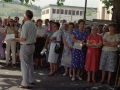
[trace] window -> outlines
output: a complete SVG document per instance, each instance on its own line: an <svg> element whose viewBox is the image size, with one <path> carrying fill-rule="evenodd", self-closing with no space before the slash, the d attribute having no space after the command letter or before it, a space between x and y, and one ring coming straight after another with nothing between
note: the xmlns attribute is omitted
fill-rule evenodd
<svg viewBox="0 0 120 90"><path fill-rule="evenodd" d="M69 10L69 15L71 15L71 10Z"/></svg>
<svg viewBox="0 0 120 90"><path fill-rule="evenodd" d="M56 12L56 9L52 9L52 11L55 15Z"/></svg>
<svg viewBox="0 0 120 90"><path fill-rule="evenodd" d="M57 9L57 14L59 14L59 9Z"/></svg>
<svg viewBox="0 0 120 90"><path fill-rule="evenodd" d="M61 14L64 14L64 10L62 8L61 10Z"/></svg>
<svg viewBox="0 0 120 90"><path fill-rule="evenodd" d="M80 11L80 15L83 15L83 11Z"/></svg>
<svg viewBox="0 0 120 90"><path fill-rule="evenodd" d="M56 22L59 22L59 20L56 20Z"/></svg>
<svg viewBox="0 0 120 90"><path fill-rule="evenodd" d="M79 11L76 11L76 15L79 15Z"/></svg>
<svg viewBox="0 0 120 90"><path fill-rule="evenodd" d="M46 14L45 13L45 11L42 11L42 15Z"/></svg>
<svg viewBox="0 0 120 90"><path fill-rule="evenodd" d="M72 13L72 15L75 15L75 10L73 10Z"/></svg>
<svg viewBox="0 0 120 90"><path fill-rule="evenodd" d="M46 12L46 14L49 14L49 9L47 9Z"/></svg>
<svg viewBox="0 0 120 90"><path fill-rule="evenodd" d="M67 14L68 10L65 10L65 14Z"/></svg>

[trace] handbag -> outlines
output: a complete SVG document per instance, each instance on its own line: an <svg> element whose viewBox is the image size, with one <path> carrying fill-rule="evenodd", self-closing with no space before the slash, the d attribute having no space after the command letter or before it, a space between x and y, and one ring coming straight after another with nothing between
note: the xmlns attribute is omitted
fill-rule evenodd
<svg viewBox="0 0 120 90"><path fill-rule="evenodd" d="M81 50L82 48L82 44L78 43L75 42L73 46L74 49L78 49Z"/></svg>
<svg viewBox="0 0 120 90"><path fill-rule="evenodd" d="M56 54L59 54L63 52L63 48L64 46L62 42L60 41L59 40L60 45L59 46L56 42L55 49L54 50ZM58 42L58 41L57 40L57 42Z"/></svg>
<svg viewBox="0 0 120 90"><path fill-rule="evenodd" d="M3 42L2 44L2 48L4 48L5 50L6 46L6 43Z"/></svg>
<svg viewBox="0 0 120 90"><path fill-rule="evenodd" d="M64 58L64 64L67 66L71 66L71 53L67 54Z"/></svg>

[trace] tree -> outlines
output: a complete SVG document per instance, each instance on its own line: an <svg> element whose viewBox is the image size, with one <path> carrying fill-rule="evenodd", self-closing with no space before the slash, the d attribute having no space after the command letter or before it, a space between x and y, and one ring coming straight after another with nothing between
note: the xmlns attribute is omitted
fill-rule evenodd
<svg viewBox="0 0 120 90"><path fill-rule="evenodd" d="M107 13L110 13L109 9L112 5L113 6L112 11L113 12L112 15L112 19L111 20L116 23L117 23L118 28L119 26L118 30L119 29L120 32L120 27L119 27L120 25L120 0L101 0L104 4L107 10ZM58 6L60 6L64 5L65 0L56 0ZM31 2L32 1L36 1L34 0L19 0L23 3L26 3L27 4ZM3 0L3 1L7 2L11 2L14 0Z"/></svg>

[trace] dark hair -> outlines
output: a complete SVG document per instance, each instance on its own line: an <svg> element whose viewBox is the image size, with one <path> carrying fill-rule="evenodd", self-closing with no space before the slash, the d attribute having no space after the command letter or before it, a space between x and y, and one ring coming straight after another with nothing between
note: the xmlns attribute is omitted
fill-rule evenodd
<svg viewBox="0 0 120 90"><path fill-rule="evenodd" d="M10 19L7 26L11 27L10 26L10 23L9 25L10 20L12 20L13 22L13 28L15 26L14 23L14 20L13 19Z"/></svg>
<svg viewBox="0 0 120 90"><path fill-rule="evenodd" d="M26 10L26 12L25 13L28 18L31 19L33 18L33 12L30 10Z"/></svg>
<svg viewBox="0 0 120 90"><path fill-rule="evenodd" d="M71 22L67 25L72 25L74 29L74 23Z"/></svg>
<svg viewBox="0 0 120 90"><path fill-rule="evenodd" d="M112 27L116 28L116 24L114 23L112 23L107 26L114 26Z"/></svg>
<svg viewBox="0 0 120 90"><path fill-rule="evenodd" d="M91 33L91 27L87 26L89 27L86 27L86 29L89 29Z"/></svg>
<svg viewBox="0 0 120 90"><path fill-rule="evenodd" d="M79 25L82 21L85 25L85 20L84 19L80 19L79 21L78 19L78 23Z"/></svg>
<svg viewBox="0 0 120 90"><path fill-rule="evenodd" d="M42 19L38 19L36 23L40 22L39 21L43 22L43 20Z"/></svg>
<svg viewBox="0 0 120 90"><path fill-rule="evenodd" d="M60 27L60 23L58 22L54 22L55 25L59 28Z"/></svg>
<svg viewBox="0 0 120 90"><path fill-rule="evenodd" d="M19 17L16 16L15 19L16 17L19 21Z"/></svg>
<svg viewBox="0 0 120 90"><path fill-rule="evenodd" d="M44 20L49 22L49 19L46 19Z"/></svg>
<svg viewBox="0 0 120 90"><path fill-rule="evenodd" d="M37 25L38 27L37 23L40 22L38 21L43 22L42 19L38 19L36 23L36 27Z"/></svg>
<svg viewBox="0 0 120 90"><path fill-rule="evenodd" d="M54 23L51 19L49 22L50 23Z"/></svg>

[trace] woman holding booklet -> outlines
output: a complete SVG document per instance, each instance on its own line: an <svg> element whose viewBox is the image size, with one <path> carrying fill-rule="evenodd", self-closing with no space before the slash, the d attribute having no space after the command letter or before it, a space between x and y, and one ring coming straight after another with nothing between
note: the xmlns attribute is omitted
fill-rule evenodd
<svg viewBox="0 0 120 90"><path fill-rule="evenodd" d="M9 60L10 50L11 48L12 56L12 64L13 66L16 65L16 59L15 61L16 57L15 59L16 55L15 56L16 52L16 42L11 40L12 39L7 39L6 42L6 66L10 65L9 64ZM18 37L18 28L14 26L14 22L13 19L10 19L7 26L4 31L5 37L6 35L15 34L15 37Z"/></svg>
<svg viewBox="0 0 120 90"><path fill-rule="evenodd" d="M76 80L75 79L76 76L79 80L83 80L82 79L80 76L80 69L83 69L84 67L85 56L86 52L85 54L86 50L86 46L85 48L86 40L86 38L88 34L87 31L84 30L85 21L81 19L78 21L79 27L78 29L74 29L73 32L72 37L72 41L73 41L75 46L73 46L72 52L72 56L71 67L73 68L73 72L72 81ZM79 46L81 45L81 48L76 47L76 45ZM77 75L76 73L77 70Z"/></svg>

